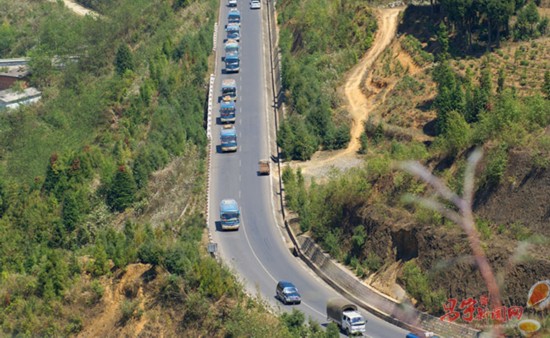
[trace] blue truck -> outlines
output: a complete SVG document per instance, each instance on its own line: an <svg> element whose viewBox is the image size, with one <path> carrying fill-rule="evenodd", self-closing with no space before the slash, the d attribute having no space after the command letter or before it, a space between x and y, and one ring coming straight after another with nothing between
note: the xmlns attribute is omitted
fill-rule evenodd
<svg viewBox="0 0 550 338"><path fill-rule="evenodd" d="M226 55L235 54L239 55L239 44L236 40L230 39L228 40L227 40L224 47L225 53Z"/></svg>
<svg viewBox="0 0 550 338"><path fill-rule="evenodd" d="M221 99L224 100L231 100L236 101L237 99L237 91L236 80L234 79L224 79L223 81L222 79L221 92Z"/></svg>
<svg viewBox="0 0 550 338"><path fill-rule="evenodd" d="M220 133L221 147L221 151L224 152L233 152L237 151L237 135L236 130L233 125L224 125Z"/></svg>
<svg viewBox="0 0 550 338"><path fill-rule="evenodd" d="M224 60L225 62L225 72L228 73L235 73L239 72L240 68L240 62L239 55L237 54L229 54L231 55L226 55Z"/></svg>
<svg viewBox="0 0 550 338"><path fill-rule="evenodd" d="M221 226L222 230L238 230L240 223L240 212L238 204L234 199L223 199L220 204L220 214Z"/></svg>
<svg viewBox="0 0 550 338"><path fill-rule="evenodd" d="M228 40L231 39L238 41L240 41L240 25L235 23L231 23L226 26L227 38Z"/></svg>
<svg viewBox="0 0 550 338"><path fill-rule="evenodd" d="M220 122L223 123L234 123L236 119L236 106L234 101L230 100L224 100L221 102L220 109Z"/></svg>
<svg viewBox="0 0 550 338"><path fill-rule="evenodd" d="M234 8L230 10L228 14L228 23L231 24L235 23L236 24L240 24L241 20L240 10Z"/></svg>
<svg viewBox="0 0 550 338"><path fill-rule="evenodd" d="M240 68L239 45L237 41L231 39L226 42L224 50L225 50L225 54L224 58L225 64L225 73L234 72L239 72Z"/></svg>

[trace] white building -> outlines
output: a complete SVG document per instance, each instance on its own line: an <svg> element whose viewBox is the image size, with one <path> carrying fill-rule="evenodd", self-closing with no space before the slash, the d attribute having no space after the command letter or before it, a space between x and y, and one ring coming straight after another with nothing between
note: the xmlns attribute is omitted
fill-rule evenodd
<svg viewBox="0 0 550 338"><path fill-rule="evenodd" d="M25 89L22 91L17 91L10 89L0 91L0 109L7 108L9 109L16 108L20 105L34 103L40 100L41 96L41 92L34 88L30 87Z"/></svg>

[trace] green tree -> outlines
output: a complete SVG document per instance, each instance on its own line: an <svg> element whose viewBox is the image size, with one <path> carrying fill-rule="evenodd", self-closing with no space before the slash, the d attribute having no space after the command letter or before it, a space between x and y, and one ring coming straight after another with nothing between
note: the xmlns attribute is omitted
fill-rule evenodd
<svg viewBox="0 0 550 338"><path fill-rule="evenodd" d="M282 150L281 157L291 159L294 152L294 143L295 137L289 122L283 121L279 129L277 136L277 144Z"/></svg>
<svg viewBox="0 0 550 338"><path fill-rule="evenodd" d="M66 180L64 168L62 161L57 153L53 153L50 157L43 186L43 189L47 192L58 193L61 189L61 192L65 190Z"/></svg>
<svg viewBox="0 0 550 338"><path fill-rule="evenodd" d="M91 264L91 273L95 276L101 276L107 274L109 271L109 262L107 254L103 245L98 243L94 248L93 255L93 260Z"/></svg>
<svg viewBox="0 0 550 338"><path fill-rule="evenodd" d="M509 20L515 9L515 0L482 0L480 3L480 11L485 14L485 18L487 23L488 39L487 49L491 48L493 36L496 30L496 39L497 47L500 46L500 35L503 27L507 32L508 29Z"/></svg>
<svg viewBox="0 0 550 338"><path fill-rule="evenodd" d="M447 28L447 26L443 23L445 22L441 22L438 28L437 37L441 49L438 55L438 61L444 61L448 59L449 57L449 34Z"/></svg>
<svg viewBox="0 0 550 338"><path fill-rule="evenodd" d="M135 198L135 194L137 190L136 184L130 171L124 166L120 166L117 171L114 178L107 196L107 203L113 210L118 211L122 211L128 207L134 202Z"/></svg>
<svg viewBox="0 0 550 338"><path fill-rule="evenodd" d="M504 70L504 68L500 68L498 73L497 88L497 92L500 93L504 90L505 83L506 77Z"/></svg>
<svg viewBox="0 0 550 338"><path fill-rule="evenodd" d="M116 54L115 63L115 67L117 74L122 75L128 70L134 71L134 62L132 52L127 44L121 44L118 49Z"/></svg>
<svg viewBox="0 0 550 338"><path fill-rule="evenodd" d="M336 338L340 337L340 331L336 323L332 322L331 322L326 326L325 337L328 338Z"/></svg>
<svg viewBox="0 0 550 338"><path fill-rule="evenodd" d="M291 313L286 313L286 312L281 315L281 319L283 323L289 330L291 332L295 334L299 335L303 328L303 324L305 323L305 317L304 313L298 310L294 309L293 309Z"/></svg>
<svg viewBox="0 0 550 338"><path fill-rule="evenodd" d="M353 229L352 241L353 245L353 249L354 253L356 256L360 255L367 238L367 235L365 227L363 225L359 225Z"/></svg>
<svg viewBox="0 0 550 338"><path fill-rule="evenodd" d="M540 17L537 6L531 0L527 5L518 12L517 19L516 23L514 27L514 40L527 40L534 37L539 34L539 30L537 28L537 23L539 23Z"/></svg>
<svg viewBox="0 0 550 338"><path fill-rule="evenodd" d="M441 144L448 153L455 155L460 151L464 149L469 143L471 135L470 127L462 115L455 111L450 111L447 115L445 131L438 138L437 142Z"/></svg>
<svg viewBox="0 0 550 338"><path fill-rule="evenodd" d="M542 91L546 99L550 100L550 71L546 70L544 76L544 81L542 89Z"/></svg>
<svg viewBox="0 0 550 338"><path fill-rule="evenodd" d="M51 299L62 294L62 292L66 287L68 282L69 276L68 268L63 256L56 250L50 250L46 255L41 258L40 266L38 276L38 289L41 295L47 299Z"/></svg>
<svg viewBox="0 0 550 338"><path fill-rule="evenodd" d="M537 29L539 33L541 36L545 36L548 32L548 28L550 24L550 18L549 18L546 16L540 20L538 26L537 24Z"/></svg>
<svg viewBox="0 0 550 338"><path fill-rule="evenodd" d="M75 196L74 192L65 193L65 197L63 201L62 212L62 220L66 231L70 233L75 229L79 222L81 216L80 207Z"/></svg>
<svg viewBox="0 0 550 338"><path fill-rule="evenodd" d="M14 29L9 25L7 21L4 21L0 27L0 36L2 36L2 39L0 39L0 58L2 58L6 56L9 52L12 47L12 46L15 41L16 33Z"/></svg>
<svg viewBox="0 0 550 338"><path fill-rule="evenodd" d="M487 163L481 185L485 187L492 188L497 186L501 181L502 177L503 177L507 167L508 161L507 144L502 144L495 148L490 151L487 159Z"/></svg>

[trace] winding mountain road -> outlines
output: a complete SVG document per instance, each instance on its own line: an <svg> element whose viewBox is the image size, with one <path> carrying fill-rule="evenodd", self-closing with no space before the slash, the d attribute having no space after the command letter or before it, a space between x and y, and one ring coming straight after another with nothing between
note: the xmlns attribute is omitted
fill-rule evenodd
<svg viewBox="0 0 550 338"><path fill-rule="evenodd" d="M245 0L240 0L238 6L241 13L241 72L236 74L222 74L223 65L221 61L228 9L222 0L217 36L217 58L215 70L214 99L219 95L221 80L228 78L236 78L238 89L237 114L236 126L238 137L238 151L234 153L218 153L220 125L215 125L215 118L218 114L219 105L215 99L213 114L209 202L210 206L208 224L214 242L218 243L218 253L222 260L240 276L247 290L252 294L261 296L276 309L288 311L295 307L323 325L326 321L325 307L327 299L338 296L336 292L308 269L302 261L291 254L285 235L277 221L277 208L274 201L276 196L270 176L257 176L257 160L270 157L270 143L273 139L273 112L270 106L272 101L269 78L268 38L266 20L266 5L263 1L261 10L251 10ZM241 228L234 232L222 232L219 228L219 202L225 198L235 198L241 207ZM406 331L363 311L367 321L367 334L372 337L405 337ZM275 287L278 280L291 280L298 288L303 298L302 305L284 306L274 298Z"/></svg>

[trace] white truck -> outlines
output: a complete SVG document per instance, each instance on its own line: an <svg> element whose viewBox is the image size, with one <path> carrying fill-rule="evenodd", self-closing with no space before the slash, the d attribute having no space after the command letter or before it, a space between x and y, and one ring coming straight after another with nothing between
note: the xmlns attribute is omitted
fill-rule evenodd
<svg viewBox="0 0 550 338"><path fill-rule="evenodd" d="M334 298L328 300L326 309L327 315L327 320L334 322L348 335L353 335L358 334L363 335L366 330L366 320L358 311L358 307L354 304L342 298Z"/></svg>

